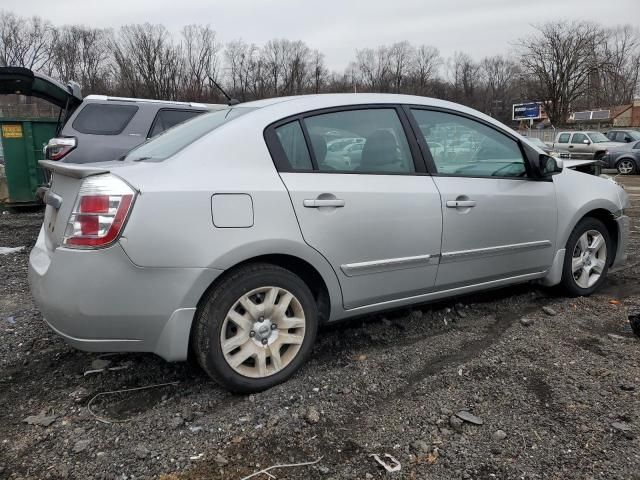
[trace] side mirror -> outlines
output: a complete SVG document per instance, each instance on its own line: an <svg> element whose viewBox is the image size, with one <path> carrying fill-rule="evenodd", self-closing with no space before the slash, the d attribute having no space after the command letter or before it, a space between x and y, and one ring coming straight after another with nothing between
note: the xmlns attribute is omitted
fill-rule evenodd
<svg viewBox="0 0 640 480"><path fill-rule="evenodd" d="M583 140L583 143L587 145L589 145L591 143L588 139L584 139L586 140Z"/></svg>
<svg viewBox="0 0 640 480"><path fill-rule="evenodd" d="M539 172L541 177L546 177L562 172L563 168L563 161L560 159L549 156L550 155L541 154L539 158Z"/></svg>

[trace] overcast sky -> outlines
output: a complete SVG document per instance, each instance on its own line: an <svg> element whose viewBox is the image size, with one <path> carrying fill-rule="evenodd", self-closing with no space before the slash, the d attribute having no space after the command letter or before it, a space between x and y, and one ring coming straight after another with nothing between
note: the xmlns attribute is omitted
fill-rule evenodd
<svg viewBox="0 0 640 480"><path fill-rule="evenodd" d="M70 23L82 23L96 27L116 28L124 24L149 22L165 24L172 32L178 32L183 25L191 23L210 23L224 42L240 38L251 43L262 44L272 38L299 39L325 53L328 68L342 70L354 56L356 49L407 40L416 45L422 43L437 46L445 58L457 51L465 51L478 59L484 56L508 52L512 41L533 31L532 25L554 19L592 20L609 26L625 23L640 24L640 0L363 0L327 0L321 1L299 0L106 0L13 0L0 6L21 15L40 15L59 25Z"/></svg>

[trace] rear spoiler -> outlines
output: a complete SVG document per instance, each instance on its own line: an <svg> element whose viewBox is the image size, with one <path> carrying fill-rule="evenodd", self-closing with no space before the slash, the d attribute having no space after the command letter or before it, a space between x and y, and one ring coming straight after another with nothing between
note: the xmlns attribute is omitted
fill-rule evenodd
<svg viewBox="0 0 640 480"><path fill-rule="evenodd" d="M79 179L95 175L105 174L111 171L107 168L100 168L100 167L83 164L60 163L60 162L48 160L42 160L38 163L43 169L70 177L77 178Z"/></svg>

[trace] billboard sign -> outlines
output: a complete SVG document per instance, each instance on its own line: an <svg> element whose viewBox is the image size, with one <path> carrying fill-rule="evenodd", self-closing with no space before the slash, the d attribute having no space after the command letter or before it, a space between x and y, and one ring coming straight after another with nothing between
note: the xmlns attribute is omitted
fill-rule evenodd
<svg viewBox="0 0 640 480"><path fill-rule="evenodd" d="M542 104L539 102L530 102L528 103L513 104L512 109L512 116L513 120L533 120L542 118Z"/></svg>

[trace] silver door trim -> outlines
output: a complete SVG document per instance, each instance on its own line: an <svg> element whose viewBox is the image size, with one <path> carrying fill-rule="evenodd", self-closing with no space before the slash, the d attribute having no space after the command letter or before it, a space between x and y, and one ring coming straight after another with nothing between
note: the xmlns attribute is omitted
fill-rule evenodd
<svg viewBox="0 0 640 480"><path fill-rule="evenodd" d="M350 277L401 269L430 265L437 265L439 262L439 254L434 255L428 254L415 256L386 259L346 264L340 266L341 270L346 276Z"/></svg>
<svg viewBox="0 0 640 480"><path fill-rule="evenodd" d="M348 309L345 310L350 314L354 312L374 312L386 308L392 308L407 305L415 305L419 303L432 301L444 298L448 298L453 295L482 290L494 287L505 286L510 284L519 283L540 278L545 276L548 270L543 270L530 273L492 280L479 283L421 294L408 297L370 304Z"/></svg>
<svg viewBox="0 0 640 480"><path fill-rule="evenodd" d="M441 263L448 263L492 256L507 254L529 250L534 250L552 247L551 241L547 240L542 241L537 241L514 244L467 250L448 252L443 252L441 256Z"/></svg>

